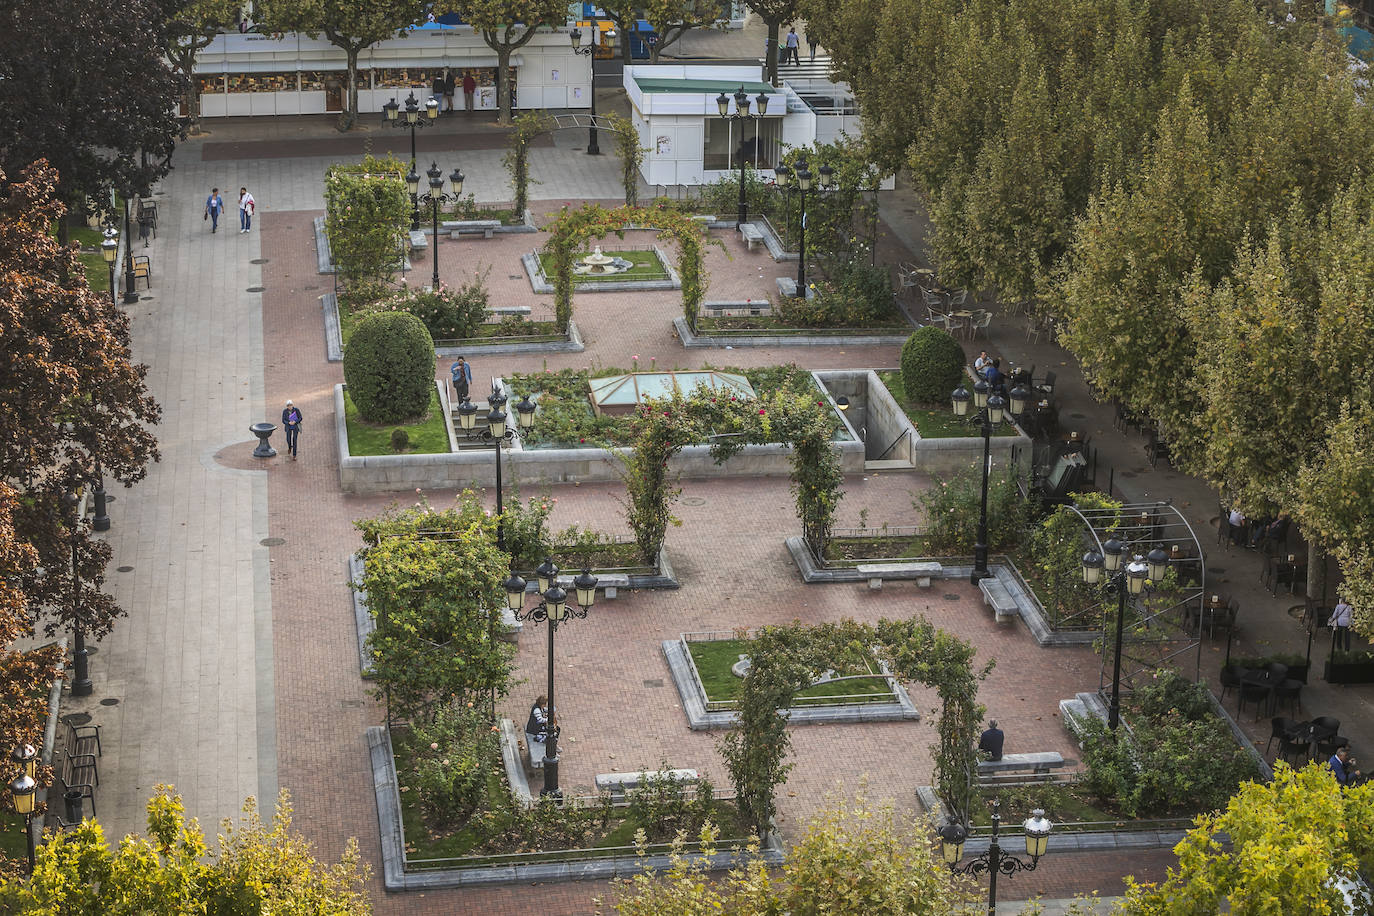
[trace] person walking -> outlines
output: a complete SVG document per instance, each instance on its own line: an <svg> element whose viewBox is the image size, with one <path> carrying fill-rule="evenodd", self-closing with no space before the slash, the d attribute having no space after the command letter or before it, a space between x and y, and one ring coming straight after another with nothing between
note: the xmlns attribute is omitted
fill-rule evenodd
<svg viewBox="0 0 1374 916"><path fill-rule="evenodd" d="M1329 620L1333 630L1333 648L1350 652L1351 644L1350 627L1352 622L1353 607L1342 597L1336 605Z"/></svg>
<svg viewBox="0 0 1374 916"><path fill-rule="evenodd" d="M470 71L466 71L462 83L463 92L465 97L465 110L468 115L472 114L474 110L474 97L477 86L476 82Z"/></svg>
<svg viewBox="0 0 1374 916"><path fill-rule="evenodd" d="M238 205L240 217L241 234L250 233L252 217L255 210L255 201L252 195L246 189L241 187Z"/></svg>
<svg viewBox="0 0 1374 916"><path fill-rule="evenodd" d="M213 188L206 202L205 209L205 218L212 222L212 234L216 232L218 220L224 209L224 204L217 188Z"/></svg>
<svg viewBox="0 0 1374 916"><path fill-rule="evenodd" d="M302 416L300 410L294 404L292 400L288 399L282 412L282 417L281 421L286 433L287 447L292 460L297 460L298 445Z"/></svg>
<svg viewBox="0 0 1374 916"><path fill-rule="evenodd" d="M455 111L454 110L455 78L451 70L446 68L444 72L443 95L444 110L451 113Z"/></svg>
<svg viewBox="0 0 1374 916"><path fill-rule="evenodd" d="M810 30L810 26L808 22L806 37L811 62L814 62L817 50L820 45L819 39Z"/></svg>
<svg viewBox="0 0 1374 916"><path fill-rule="evenodd" d="M789 31L786 37L785 44L786 57L784 61L790 60L793 64L799 66L799 38L794 27L789 27Z"/></svg>
<svg viewBox="0 0 1374 916"><path fill-rule="evenodd" d="M458 403L468 400L472 378L471 366L460 355L450 368L452 382Z"/></svg>

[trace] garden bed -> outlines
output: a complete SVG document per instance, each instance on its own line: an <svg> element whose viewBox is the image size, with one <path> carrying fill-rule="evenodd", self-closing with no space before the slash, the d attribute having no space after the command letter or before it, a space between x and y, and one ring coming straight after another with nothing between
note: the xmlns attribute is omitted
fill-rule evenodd
<svg viewBox="0 0 1374 916"><path fill-rule="evenodd" d="M347 428L349 454L363 456L410 454L443 454L451 451L448 426L437 388L432 392L429 410L423 417L412 423L390 424L372 424L361 419L346 389L343 395ZM409 447L402 453L392 448L391 439L393 431L398 428L403 429L409 437Z"/></svg>
<svg viewBox="0 0 1374 916"><path fill-rule="evenodd" d="M714 711L734 708L744 680L731 670L747 652L748 641L741 639L716 639L712 640L688 640L687 645L707 699L707 709ZM876 676L853 679L837 680L819 684L798 692L795 697L796 706L844 705L854 703L895 702L895 695L886 677L881 675L877 660L869 656L869 669Z"/></svg>
<svg viewBox="0 0 1374 916"><path fill-rule="evenodd" d="M781 334L792 334L826 336L852 335L861 332L898 333L909 334L913 327L895 314L890 320L875 320L839 326L823 327L812 327L789 324L781 316L767 315L749 316L698 317L694 330L697 335L711 337L739 335L746 336Z"/></svg>
<svg viewBox="0 0 1374 916"><path fill-rule="evenodd" d="M877 372L878 377L915 427L922 439L982 437L977 425L955 415L949 403L935 408L914 403L906 397L901 372L888 370ZM1022 434L1015 425L1003 423L993 428L993 437L1018 436Z"/></svg>
<svg viewBox="0 0 1374 916"><path fill-rule="evenodd" d="M1337 652L1325 663L1323 677L1328 683L1347 684L1355 684L1374 683L1374 653L1366 652Z"/></svg>
<svg viewBox="0 0 1374 916"><path fill-rule="evenodd" d="M571 277L575 288L589 282L629 282L647 280L664 280L669 278L667 267L662 263L657 249L627 249L625 250L602 250L605 255L630 261L633 266L623 272L606 274L581 274L574 272ZM540 268L545 277L551 276L553 269L552 256L542 252L539 256ZM584 251L573 254L573 260L575 265L592 252Z"/></svg>

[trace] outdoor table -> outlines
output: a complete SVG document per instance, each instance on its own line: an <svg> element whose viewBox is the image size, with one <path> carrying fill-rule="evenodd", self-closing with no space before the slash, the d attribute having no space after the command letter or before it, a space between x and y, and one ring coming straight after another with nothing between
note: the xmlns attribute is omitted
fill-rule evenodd
<svg viewBox="0 0 1374 916"><path fill-rule="evenodd" d="M1265 704L1266 714L1272 714L1274 699L1274 689L1282 682L1283 678L1276 676L1267 669L1248 669L1243 671L1240 678L1242 689L1238 693L1238 705L1237 710L1238 716L1244 696L1244 686L1250 686L1266 690L1266 700Z"/></svg>
<svg viewBox="0 0 1374 916"><path fill-rule="evenodd" d="M1335 729L1317 726L1313 721L1304 721L1299 723L1287 732L1285 736L1288 741L1295 743L1306 743L1313 749L1321 741L1334 736L1337 733Z"/></svg>
<svg viewBox="0 0 1374 916"><path fill-rule="evenodd" d="M1210 594L1203 597L1201 604L1201 624L1207 627L1210 635L1214 630L1216 616L1226 617L1230 606L1230 600L1228 596L1223 594ZM1224 622L1224 625L1230 626L1234 625L1234 619Z"/></svg>
<svg viewBox="0 0 1374 916"><path fill-rule="evenodd" d="M1178 545L1173 545L1169 553L1169 560L1177 570L1177 575L1180 582L1197 581L1201 586L1201 565L1198 559Z"/></svg>

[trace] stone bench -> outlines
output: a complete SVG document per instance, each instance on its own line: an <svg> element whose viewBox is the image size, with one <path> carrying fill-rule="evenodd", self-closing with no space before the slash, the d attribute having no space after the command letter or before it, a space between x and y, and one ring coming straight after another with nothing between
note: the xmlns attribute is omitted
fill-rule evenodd
<svg viewBox="0 0 1374 916"><path fill-rule="evenodd" d="M701 305L701 311L709 317L744 317L767 316L772 314L772 304L767 300L726 301L706 302Z"/></svg>
<svg viewBox="0 0 1374 916"><path fill-rule="evenodd" d="M1067 763L1059 752L1033 752L1035 753L1006 754L998 761L985 760L978 763L978 778L983 785L1003 784L1014 784L1027 781L1047 781L1053 776L1051 771L1065 767Z"/></svg>
<svg viewBox="0 0 1374 916"><path fill-rule="evenodd" d="M530 316L532 309L528 306L514 305L516 306L497 306L488 308L488 312L491 317L499 320L500 319L517 315L526 318Z"/></svg>
<svg viewBox="0 0 1374 916"><path fill-rule="evenodd" d="M663 771L608 773L595 775L595 785L598 792L608 792L613 796L623 795L627 792L644 787L647 782L673 782L679 785L690 785L699 782L698 772L694 769L672 769Z"/></svg>
<svg viewBox="0 0 1374 916"><path fill-rule="evenodd" d="M597 576L597 588L602 590L606 599L615 599L619 588L629 589L629 576L625 574L605 574ZM575 598L574 576L569 575L558 576L558 584L567 591L571 601Z"/></svg>
<svg viewBox="0 0 1374 916"><path fill-rule="evenodd" d="M449 232L451 238L458 239L465 234L481 234L488 239L492 238L496 230L500 228L502 224L499 220L467 220L465 221L447 221L442 224L443 230Z"/></svg>
<svg viewBox="0 0 1374 916"><path fill-rule="evenodd" d="M428 238L422 230L413 230L408 233L410 249L413 251L428 248Z"/></svg>
<svg viewBox="0 0 1374 916"><path fill-rule="evenodd" d="M994 610L996 621L1000 623L1019 618L1020 612L1017 603L1004 584L995 578L986 578L979 582L980 589L983 593L986 604Z"/></svg>
<svg viewBox="0 0 1374 916"><path fill-rule="evenodd" d="M518 803L527 808L532 806L534 801L521 760L518 736L513 722L507 718L501 718L499 722L500 744L504 767L511 789L512 795Z"/></svg>
<svg viewBox="0 0 1374 916"><path fill-rule="evenodd" d="M943 573L943 567L939 562L920 562L873 564L862 564L857 566L857 571L868 579L869 589L881 590L884 579L899 580L915 580L918 586L924 588L930 587L932 577L940 577Z"/></svg>
<svg viewBox="0 0 1374 916"><path fill-rule="evenodd" d="M741 223L738 228L744 240L747 244L748 250L752 251L760 244L764 241L763 233L755 223Z"/></svg>

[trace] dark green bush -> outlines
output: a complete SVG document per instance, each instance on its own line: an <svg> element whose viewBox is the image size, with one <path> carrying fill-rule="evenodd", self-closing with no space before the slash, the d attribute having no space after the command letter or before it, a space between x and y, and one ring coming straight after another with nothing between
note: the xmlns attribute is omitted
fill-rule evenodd
<svg viewBox="0 0 1374 916"><path fill-rule="evenodd" d="M489 297L486 285L487 269L478 274L472 281L455 287L447 287L441 284L437 291L421 288L406 290L378 304L378 309L405 311L420 319L433 339L444 340L466 339L478 336L480 328L488 316Z"/></svg>
<svg viewBox="0 0 1374 916"><path fill-rule="evenodd" d="M891 283L885 268L872 266L865 262L837 262L831 266L831 278L811 283L813 295L809 297L786 298L779 302L778 314L787 324L802 327L862 327L896 320L892 299Z"/></svg>
<svg viewBox="0 0 1374 916"><path fill-rule="evenodd" d="M344 376L349 394L363 419L376 423L397 423L422 416L429 407L435 386L435 360L433 340L419 319L407 313L386 311L368 315L358 322L348 344L343 361Z"/></svg>
<svg viewBox="0 0 1374 916"><path fill-rule="evenodd" d="M400 453L406 450L409 446L410 442L408 433L404 428L398 427L393 429L390 438L390 443L394 452Z"/></svg>
<svg viewBox="0 0 1374 916"><path fill-rule="evenodd" d="M966 359L962 346L946 331L929 325L918 329L909 337L902 349L900 364L906 396L917 404L942 405L947 404L954 389L966 380L964 369Z"/></svg>

